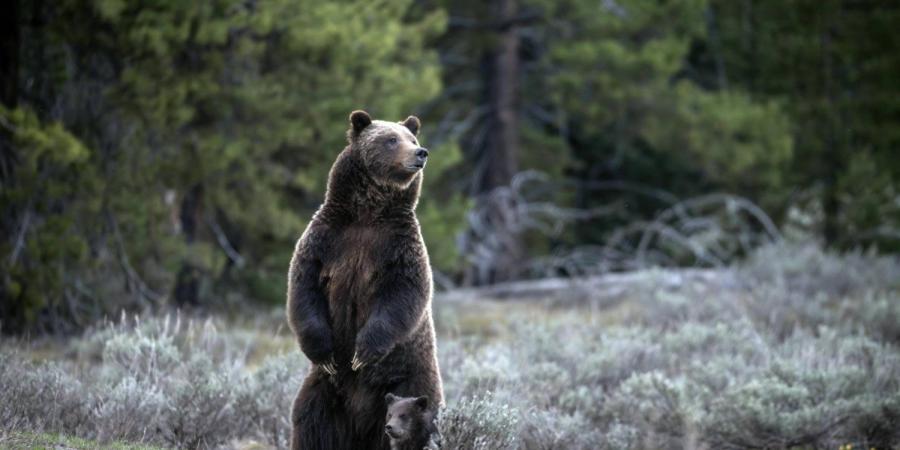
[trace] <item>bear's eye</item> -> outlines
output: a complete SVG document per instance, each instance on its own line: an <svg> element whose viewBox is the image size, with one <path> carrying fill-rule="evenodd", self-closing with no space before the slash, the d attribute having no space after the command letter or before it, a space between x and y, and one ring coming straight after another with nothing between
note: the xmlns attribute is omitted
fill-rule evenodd
<svg viewBox="0 0 900 450"><path fill-rule="evenodd" d="M401 414L400 417L401 420L406 420L407 416L406 414Z"/></svg>
<svg viewBox="0 0 900 450"><path fill-rule="evenodd" d="M398 141L399 140L395 137L392 137L388 139L388 144L391 145L396 145Z"/></svg>

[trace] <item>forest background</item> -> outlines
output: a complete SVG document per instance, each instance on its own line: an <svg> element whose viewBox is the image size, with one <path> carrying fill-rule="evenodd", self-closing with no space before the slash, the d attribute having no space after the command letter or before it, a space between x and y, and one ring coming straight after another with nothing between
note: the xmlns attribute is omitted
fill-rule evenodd
<svg viewBox="0 0 900 450"><path fill-rule="evenodd" d="M531 278L583 276L650 267L724 267L761 245L788 240L813 241L832 249L866 248L889 254L900 249L900 44L898 3L856 0L654 0L328 1L295 0L239 1L16 0L3 3L0 56L0 313L3 333L69 333L119 311L154 311L170 307L230 310L284 302L286 270L294 243L322 199L329 166L345 144L348 112L364 108L376 117L396 121L414 113L424 121L422 142L432 151L418 213L440 290Z"/></svg>

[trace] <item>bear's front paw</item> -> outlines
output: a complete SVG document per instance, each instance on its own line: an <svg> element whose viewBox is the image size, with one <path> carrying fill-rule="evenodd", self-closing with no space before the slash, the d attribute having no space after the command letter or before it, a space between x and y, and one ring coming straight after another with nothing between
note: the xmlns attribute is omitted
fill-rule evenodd
<svg viewBox="0 0 900 450"><path fill-rule="evenodd" d="M386 356L387 351L383 349L376 349L363 347L358 345L351 362L351 371L357 371L368 365L376 363Z"/></svg>

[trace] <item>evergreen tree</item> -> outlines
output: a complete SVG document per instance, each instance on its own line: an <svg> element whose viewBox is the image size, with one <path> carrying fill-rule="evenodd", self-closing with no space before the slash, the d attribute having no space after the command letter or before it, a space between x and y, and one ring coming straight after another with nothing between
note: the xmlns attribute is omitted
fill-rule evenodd
<svg viewBox="0 0 900 450"><path fill-rule="evenodd" d="M16 176L4 190L3 207L27 244L18 251L15 235L4 241L4 261L3 304L12 308L3 314L5 327L34 325L36 314L48 313L46 324L58 325L57 318L96 317L96 311L123 305L157 304L170 297L178 304L193 304L237 294L277 301L283 300L284 276L293 243L322 196L328 168L344 144L348 111L365 107L378 117L402 118L440 90L438 59L424 44L444 27L440 10L407 17L411 1L286 1L248 2L220 0L210 2L73 0L63 2L31 3L18 21L22 34L21 105L4 113L15 138ZM64 251L63 238L77 241L75 258ZM46 184L48 178L65 186Z"/></svg>
<svg viewBox="0 0 900 450"><path fill-rule="evenodd" d="M788 3L773 1L714 1L713 9L721 34L721 71L730 84L747 90L756 98L777 100L786 107L793 125L792 133L796 150L788 171L793 202L822 224L819 230L826 241L833 245L853 245L876 243L893 248L900 244L897 228L900 223L900 210L897 206L900 167L896 154L899 145L896 116L900 87L896 82L896 74L900 67L900 41L893 29L900 16L900 5L889 2L860 3L837 0L820 1L802 0Z"/></svg>

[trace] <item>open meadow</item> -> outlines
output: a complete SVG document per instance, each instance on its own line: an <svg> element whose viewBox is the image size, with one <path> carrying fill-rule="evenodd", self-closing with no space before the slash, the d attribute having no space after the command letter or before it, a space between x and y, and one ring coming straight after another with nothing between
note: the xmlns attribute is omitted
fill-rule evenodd
<svg viewBox="0 0 900 450"><path fill-rule="evenodd" d="M444 449L846 448L899 448L900 436L900 266L896 259L855 254L829 255L811 246L767 247L731 270L678 272L654 270L565 282L562 289L547 281L438 293L434 306L447 405L441 416ZM61 445L65 448L93 448L101 443L117 448L285 448L288 442L290 405L308 366L285 325L282 310L234 318L206 318L175 314L114 320L67 341L5 339L0 354L0 447L15 448Z"/></svg>

